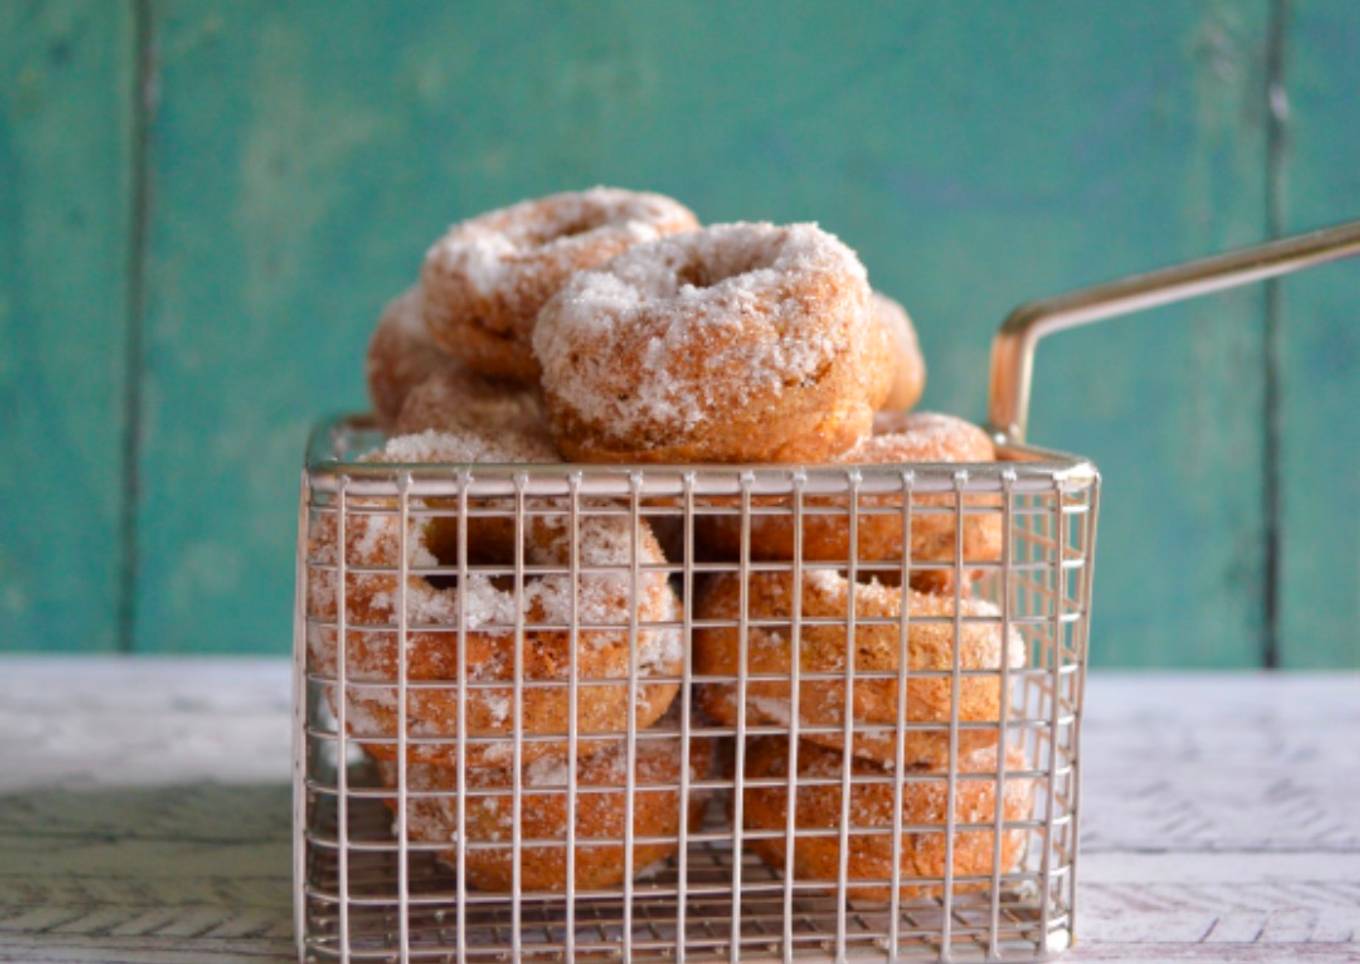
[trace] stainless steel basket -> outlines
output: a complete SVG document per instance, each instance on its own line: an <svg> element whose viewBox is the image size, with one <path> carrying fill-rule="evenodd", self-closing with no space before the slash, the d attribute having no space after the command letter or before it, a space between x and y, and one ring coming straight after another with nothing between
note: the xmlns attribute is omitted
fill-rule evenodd
<svg viewBox="0 0 1360 964"><path fill-rule="evenodd" d="M597 957L636 959L1041 959L1073 942L1081 716L1100 476L1089 460L1024 444L1032 355L1048 332L1360 252L1360 228L1352 224L1028 305L1010 315L994 344L990 418L1003 460L995 463L822 466L389 465L356 460L382 438L363 416L322 422L310 442L300 501L295 624L294 851L297 952L304 960L467 960ZM575 536L594 519L617 519L631 531L628 560L609 565L527 558L523 538L543 519ZM953 527L953 558L861 560L859 529L889 515L906 531L932 517ZM796 588L819 572L843 577L850 596L839 615L805 615L797 590L788 612L752 614L750 582L783 572ZM872 615L854 602L869 578L904 585L923 572L953 593L947 615ZM911 630L934 625L955 641L980 630L1001 640L995 665L966 665L956 644L942 665L908 665ZM399 544L391 566L364 567L324 547L383 518ZM622 623L595 626L580 609L582 581L613 578L632 602ZM577 667L582 640L620 634L628 643L627 671L589 679ZM736 633L735 673L697 673L688 656L696 633ZM843 519L849 550L841 560L804 559L803 526L813 518ZM789 520L795 547L787 562L753 559L751 529L776 516ZM459 536L445 558L412 557L409 534L426 519L450 519ZM490 637L512 646L513 667L493 683L469 673L469 650ZM581 704L609 686L626 694L625 720L614 728L582 727ZM513 528L510 557L488 560L469 550L468 527L482 519ZM803 668L799 649L818 633L855 641L834 671ZM547 674L526 671L526 648L538 632L566 638L567 665ZM761 632L787 642L793 657L784 673L752 672L747 649ZM727 574L740 587L737 611L716 616L695 611L701 584ZM639 665L639 639L670 633L685 649L674 674ZM556 579L570 586L569 618L549 617L524 603L535 580ZM856 668L861 634L893 632L899 656L892 670ZM373 620L351 604L364 576L387 580L393 619ZM704 556L695 532L716 518L741 533L735 559ZM965 527L978 519L1000 520L1000 556L966 558ZM560 730L525 723L526 698L552 692L567 700ZM455 602L442 619L412 613L406 594L421 579ZM961 714L961 691L983 683L1002 695L993 719ZM675 612L639 617L638 594L661 579L680 602ZM462 586L490 585L513 603L500 616L474 613ZM640 559L638 528L669 527L673 543L664 563ZM675 687L674 706L664 719L639 723L638 705L654 686ZM893 752L872 766L826 748L876 737ZM674 774L640 774L639 755L664 742L679 754ZM721 724L698 709L713 686L734 692L735 717ZM748 773L748 740L789 759L775 776ZM854 693L876 686L896 700L892 719L861 713ZM905 758L907 740L932 733L946 755L932 767ZM351 664L373 637L395 648L386 673ZM604 782L580 769L605 739L621 762ZM947 694L946 711L923 717L911 701L922 684ZM470 730L468 708L495 700L505 726ZM985 766L961 766L962 744L996 744ZM828 692L852 712L814 718L806 710ZM786 695L776 711L751 699L752 689L773 685ZM416 641L443 653L442 672L416 660ZM454 715L442 728L422 714L433 699ZM602 835L584 826L583 813L613 828ZM802 770L808 756L834 762L820 770ZM1023 644L1023 661L1008 655L1012 634ZM964 604L967 587L991 607Z"/></svg>

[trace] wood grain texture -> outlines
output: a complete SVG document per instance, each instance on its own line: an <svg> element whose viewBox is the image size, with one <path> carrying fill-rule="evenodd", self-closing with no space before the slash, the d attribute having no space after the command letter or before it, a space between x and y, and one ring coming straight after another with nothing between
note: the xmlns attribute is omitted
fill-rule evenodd
<svg viewBox="0 0 1360 964"><path fill-rule="evenodd" d="M287 667L281 663L142 660L65 661L10 659L0 667L0 728L15 736L0 778L0 960L131 962L286 960L292 955L288 763L289 693Z"/></svg>
<svg viewBox="0 0 1360 964"><path fill-rule="evenodd" d="M448 221L527 195L603 181L655 187L686 199L708 220L818 218L860 250L878 285L902 298L916 317L931 369L926 405L980 414L987 342L998 319L1018 299L1259 238L1267 221L1265 58L1268 0L1145 5L1055 3L1035 12L987 3L874 7L853 18L827 7L757 3L722 12L683 6L404 3L400 17L354 2L151 4L157 106L149 138L150 256L144 275L129 259L136 51L131 4L4 4L0 19L0 339L0 439L23 467L0 476L0 647L83 650L117 645L124 430L128 285L146 281L144 420L139 426L134 644L142 651L281 651L286 645L292 545L292 483L305 428L320 411L363 405L360 354L378 306L413 276L422 248ZM1038 358L1034 437L1094 456L1107 477L1093 646L1096 665L1253 665L1266 641L1262 295L1259 288L1060 338ZM1347 322L1356 269L1337 267L1285 283L1282 304L1282 548L1279 611L1286 666L1360 665L1360 539L1355 424L1357 338ZM1360 205L1350 134L1359 12L1343 0L1309 0L1286 18L1284 228L1326 223Z"/></svg>
<svg viewBox="0 0 1360 964"><path fill-rule="evenodd" d="M0 3L0 414L0 447L8 464L0 472L0 649L96 651L116 648L120 581L125 310L128 258L130 155L129 129L133 47L130 17L125 3Z"/></svg>
<svg viewBox="0 0 1360 964"><path fill-rule="evenodd" d="M1282 502L1281 613L1282 665L1293 667L1360 666L1360 437L1360 306L1360 261L1355 260L1283 281L1281 296L1282 459L1279 467ZM1309 0L1292 4L1285 58L1286 93L1279 105L1287 134L1282 169L1284 228L1299 230L1360 216L1360 129L1355 122L1356 92L1360 87L1360 10L1345 0Z"/></svg>
<svg viewBox="0 0 1360 964"><path fill-rule="evenodd" d="M288 959L292 952L289 871L288 667L280 661L198 660L53 660L0 659L0 726L9 734L21 719L50 736L42 746L0 768L0 960L138 962ZM1083 734L1082 852L1078 868L1078 945L1063 961L1340 961L1360 957L1360 813L1354 806L1360 772L1360 676L1095 674L1089 679Z"/></svg>
<svg viewBox="0 0 1360 964"><path fill-rule="evenodd" d="M450 221L527 195L603 182L652 187L686 199L704 219L818 219L859 249L879 286L902 298L917 319L930 368L927 405L981 414L989 337L1005 311L1020 299L1259 237L1263 220L1262 62L1267 1L1143 5L1060 3L1035 12L1000 4L873 6L850 18L834 7L766 2L720 11L687 5L403 4L400 17L361 4L308 1L288 5L191 2L155 6L160 101L150 148L154 201L151 241L137 639L142 651L281 650L285 644L291 576L292 484L304 430L318 412L362 404L361 351L379 305L413 278L424 246ZM1039 358L1035 438L1093 455L1108 477L1095 641L1096 664L1248 665L1258 662L1263 638L1259 291L1064 339Z"/></svg>

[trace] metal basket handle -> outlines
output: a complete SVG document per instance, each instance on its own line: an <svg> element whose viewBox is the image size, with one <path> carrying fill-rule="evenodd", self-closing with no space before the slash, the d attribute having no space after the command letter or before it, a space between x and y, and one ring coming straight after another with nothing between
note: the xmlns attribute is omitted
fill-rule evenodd
<svg viewBox="0 0 1360 964"><path fill-rule="evenodd" d="M1005 442L1024 442L1027 425L1034 351L1042 338L1054 332L1294 272L1312 266L1360 254L1360 220L1333 226L1022 304L1007 316L993 342L990 382L989 421L991 429Z"/></svg>

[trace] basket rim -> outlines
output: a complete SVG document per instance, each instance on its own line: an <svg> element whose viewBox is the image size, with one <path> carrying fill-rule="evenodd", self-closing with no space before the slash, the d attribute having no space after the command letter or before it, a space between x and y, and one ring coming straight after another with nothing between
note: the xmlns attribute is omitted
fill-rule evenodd
<svg viewBox="0 0 1360 964"><path fill-rule="evenodd" d="M371 413L345 412L322 417L314 423L306 442L303 472L313 489L334 490L343 480L366 488L395 490L403 481L413 491L475 483L515 491L529 486L539 495L543 485L568 492L588 478L590 494L698 494L786 494L801 486L806 494L835 494L855 490L863 494L884 494L908 489L915 493L1013 491L1082 491L1099 482L1099 470L1091 459L1059 450L996 439L1005 462L916 462L859 464L611 463L437 463L367 462L335 455L345 439L363 433L379 433L383 430Z"/></svg>

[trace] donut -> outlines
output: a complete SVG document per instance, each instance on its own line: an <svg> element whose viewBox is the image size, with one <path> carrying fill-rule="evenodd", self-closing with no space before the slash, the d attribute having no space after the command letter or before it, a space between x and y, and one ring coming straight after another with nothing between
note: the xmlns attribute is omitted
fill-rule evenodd
<svg viewBox="0 0 1360 964"><path fill-rule="evenodd" d="M622 741L612 741L599 751L578 759L576 767L575 858L573 878L577 889L601 890L617 886L626 876L624 843L591 843L591 839L621 841L625 834L627 795L627 748ZM522 767L520 823L521 840L558 841L520 848L520 892L563 892L566 888L568 767L566 762L542 757ZM682 765L681 742L677 732L658 738L653 731L642 731L636 741L632 827L635 838L667 838L633 844L632 867L635 876L677 853L682 803L678 786ZM468 882L481 891L506 892L513 890L513 771L505 768L468 769L469 794L465 807L466 840L471 844L500 844L468 847L463 855ZM457 797L417 797L407 797L407 828L411 841L457 844ZM416 764L407 768L407 791L457 790L459 777L455 767ZM707 776L711 757L710 741L695 739L690 741L689 768L691 780ZM691 790L685 823L691 831L698 828L707 798L701 790ZM457 870L457 848L439 852L438 858ZM395 787L395 765L383 767L385 782ZM397 801L390 799L386 803L396 813Z"/></svg>
<svg viewBox="0 0 1360 964"><path fill-rule="evenodd" d="M847 887L847 898L887 902L892 892L893 838L894 812L894 785L886 782L851 782L846 879L880 883ZM946 866L947 766L909 768L910 776L939 775L939 781L901 781L901 825L939 825L938 831L901 832L900 869L903 878L943 878ZM837 831L841 828L843 787L838 784L797 785L794 820L793 871L795 881L839 881L841 852L838 834L810 835L808 831ZM952 863L955 877L991 876L996 869L994 830L955 830ZM743 789L743 825L748 829L786 831L788 790L783 786L756 786ZM957 824L996 824L996 779L956 779L954 815ZM748 740L744 768L747 778L786 778L789 771L789 742L777 736ZM796 778L841 780L844 771L841 753L800 740ZM1031 817L1035 782L1028 777L1008 776L1003 780L1002 815L1004 822L1024 821ZM1014 873L1023 857L1028 831L1017 827L1002 831L1000 873ZM995 745L958 756L958 774L995 774L998 763ZM767 837L747 840L748 847L776 870L785 871L785 839ZM941 896L944 887L917 882L901 882L898 893L905 899ZM852 778L891 777L892 768L857 758L851 762ZM1006 751L1005 770L1012 772L1026 769L1024 752L1012 747ZM955 894L986 889L991 882L963 880L953 884Z"/></svg>
<svg viewBox="0 0 1360 964"><path fill-rule="evenodd" d="M367 347L365 375L370 399L380 424L390 426L397 418L405 399L414 388L434 374L442 372L458 373L464 367L436 345L424 323L422 289L416 284L385 306Z"/></svg>
<svg viewBox="0 0 1360 964"><path fill-rule="evenodd" d="M698 227L693 213L673 199L657 194L598 187L586 191L561 193L495 210L454 225L427 250L420 275L425 289L424 317L431 335L444 349L480 373L529 381L536 379L539 370L529 345L535 319L542 305L577 271L597 266L637 244Z"/></svg>
<svg viewBox="0 0 1360 964"><path fill-rule="evenodd" d="M897 673L900 665L900 619L904 598L909 608L907 670L952 670L955 650L954 599L871 582L855 585L855 618L878 621L855 625L855 673ZM963 676L959 682L958 717L961 722L994 724L984 728L959 728L958 743L961 753L995 743L1002 705L1000 609L986 600L965 598L960 601L962 617L989 621L963 622L958 656L962 670L996 670L996 675ZM749 621L766 621L767 625L748 625L745 644L747 674L792 674L793 574L786 572L755 572L748 579L747 612ZM800 634L800 673L839 673L830 679L800 679L798 717L800 726L842 727L844 716L847 629L842 625L803 622ZM740 615L740 576L730 572L710 579L694 604L698 624L693 637L693 670L698 676L737 676L741 641L736 622ZM933 730L907 730L904 735L904 759L911 763L940 761L947 754L952 682L949 677L907 677L906 722L941 724ZM898 685L896 677L854 680L854 754L881 762L895 760ZM849 581L837 572L820 569L803 572L801 619L846 619ZM787 679L746 681L746 721L754 724L789 726L791 682ZM727 726L737 723L737 683L705 682L698 689L697 702L707 714ZM1006 653L1012 669L1024 666L1025 643L1012 626ZM840 750L845 743L841 730L802 734L808 741ZM722 621L724 625L702 625L706 621ZM881 728L864 733L866 724Z"/></svg>
<svg viewBox="0 0 1360 964"><path fill-rule="evenodd" d="M875 290L871 295L871 311L889 338L889 348L893 362L891 387L881 407L890 411L906 411L920 399L925 387L926 369L915 330L910 318L901 304Z"/></svg>
<svg viewBox="0 0 1360 964"><path fill-rule="evenodd" d="M432 430L447 433L467 432L492 437L505 434L527 440L552 462L556 459L536 391L518 384L485 378L460 366L435 372L410 390L393 424L394 434L416 434Z"/></svg>
<svg viewBox="0 0 1360 964"><path fill-rule="evenodd" d="M636 660L638 679L635 706L637 727L647 727L664 713L678 689L676 681L643 682L650 677L678 677L684 658L679 629L654 625L678 620L679 604L663 572L641 572L635 604L630 601L632 546L641 565L665 562L645 523L634 534L627 516L581 514L577 521L577 556L581 570L610 565L615 571L579 571L574 594L570 574L526 574L518 606L511 579L477 570L493 564L502 572L514 563L516 535L513 517L470 519L467 538L470 573L463 587L452 577L409 573L405 589L408 626L406 672L408 681L444 681L447 686L407 689L407 733L412 737L457 737L460 610L466 609L466 659L468 684L505 683L467 687L468 736L506 739L464 744L469 767L506 765L513 758L513 734L563 736L559 739L522 742L522 761L567 756L571 635L560 627L569 624L574 600L580 628L577 635L577 724L580 734L622 733L628 724L630 662ZM347 681L392 685L347 687L347 727L353 739L378 759L396 759L397 695L399 522L394 499L355 496L346 515L345 554L350 567L391 567L392 571L346 572ZM308 606L312 670L334 681L337 673L337 512L316 518L309 550ZM491 438L430 432L393 438L368 461L461 463L546 461L552 456L528 440L508 435ZM458 564L458 517L420 515L422 509L456 510L456 500L411 498L407 546L411 568ZM522 539L525 566L567 567L572 552L565 506L560 514L527 514ZM408 744L408 762L448 764L457 760L458 742ZM561 686L524 686L518 719L513 709L517 612L523 615L522 678L526 681L560 681ZM554 503L541 499L526 508L550 512ZM629 623L636 618L636 653L632 656ZM469 510L488 504L470 499Z"/></svg>
<svg viewBox="0 0 1360 964"><path fill-rule="evenodd" d="M542 308L532 343L541 366L545 405L557 446L570 460L592 462L817 462L842 453L870 432L873 414L889 390L888 361L881 352L883 334L869 316L866 273L852 250L813 224L738 223L715 226L637 246L598 270L579 272Z"/></svg>
<svg viewBox="0 0 1360 964"><path fill-rule="evenodd" d="M984 430L957 417L936 413L879 412L874 418L874 434L830 461L839 464L890 464L920 462L987 462L996 459L994 443ZM875 571L882 579L894 574L909 547L911 563L955 563L956 513L948 510L956 504L953 493L935 493L913 496L909 546L904 546L902 513L859 514L857 537L859 562L892 563ZM803 516L803 557L805 561L848 562L850 533L847 496L806 497L805 506L841 508L847 515L810 513ZM794 528L791 497L759 497L752 504L788 508L790 515L752 515L749 526L751 558L762 560L789 560L794 552ZM1003 545L1002 517L999 511L963 512L963 563L999 561ZM709 551L717 558L738 559L741 553L741 522L737 516L708 514L697 517L696 530ZM940 592L952 589L954 569L912 569L911 585L919 590ZM860 496L861 507L900 508L903 500L896 494ZM986 510L1000 508L999 496L974 493L963 498L964 507Z"/></svg>

